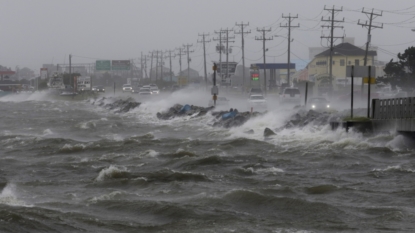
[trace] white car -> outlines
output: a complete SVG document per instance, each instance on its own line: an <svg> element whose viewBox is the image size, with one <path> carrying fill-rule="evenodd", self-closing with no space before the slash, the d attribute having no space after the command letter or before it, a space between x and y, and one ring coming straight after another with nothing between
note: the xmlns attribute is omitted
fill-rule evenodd
<svg viewBox="0 0 415 233"><path fill-rule="evenodd" d="M132 85L130 84L124 84L122 88L122 91L125 92L131 92L132 90Z"/></svg>
<svg viewBox="0 0 415 233"><path fill-rule="evenodd" d="M301 97L300 92L298 88L290 87L286 87L288 88L284 88L279 97L280 101L280 104L291 104L300 105L301 103Z"/></svg>
<svg viewBox="0 0 415 233"><path fill-rule="evenodd" d="M160 91L159 90L157 86L150 86L150 90L152 93L153 94L159 94Z"/></svg>
<svg viewBox="0 0 415 233"><path fill-rule="evenodd" d="M143 88L145 87L141 88L140 89L138 93L140 95L152 95L152 90L151 92L150 88Z"/></svg>
<svg viewBox="0 0 415 233"><path fill-rule="evenodd" d="M249 96L248 101L248 109L250 110L252 109L253 111L260 110L266 110L267 108L267 102L265 97L261 94L253 94Z"/></svg>

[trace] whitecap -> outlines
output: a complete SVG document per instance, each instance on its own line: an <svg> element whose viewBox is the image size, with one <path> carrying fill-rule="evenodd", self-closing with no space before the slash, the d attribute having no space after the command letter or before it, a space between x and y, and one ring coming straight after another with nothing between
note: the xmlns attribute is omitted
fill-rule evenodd
<svg viewBox="0 0 415 233"><path fill-rule="evenodd" d="M103 181L109 178L111 178L118 175L122 173L128 172L127 168L123 167L119 168L113 165L111 165L107 168L103 168L105 169L101 170L99 174L95 180L96 181Z"/></svg>
<svg viewBox="0 0 415 233"><path fill-rule="evenodd" d="M16 186L13 184L8 183L3 189L1 193L0 194L0 203L3 204L13 206L29 206L22 201L17 198L16 192Z"/></svg>
<svg viewBox="0 0 415 233"><path fill-rule="evenodd" d="M150 150L147 150L143 152L142 152L138 155L140 158L147 157L158 157L156 156L160 155L160 153L154 150L148 149Z"/></svg>

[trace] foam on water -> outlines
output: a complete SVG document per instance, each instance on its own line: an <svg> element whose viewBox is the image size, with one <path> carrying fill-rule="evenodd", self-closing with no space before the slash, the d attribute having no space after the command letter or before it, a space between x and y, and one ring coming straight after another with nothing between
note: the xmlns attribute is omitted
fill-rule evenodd
<svg viewBox="0 0 415 233"><path fill-rule="evenodd" d="M16 191L17 193L16 187L14 184L10 183L8 183L3 189L1 193L0 194L0 203L2 204L14 206L24 206L29 207L25 203L17 198Z"/></svg>
<svg viewBox="0 0 415 233"><path fill-rule="evenodd" d="M321 149L338 148L352 150L385 147L397 152L405 151L408 147L408 143L403 136L399 135L387 134L365 135L352 129L348 132L341 128L336 130L332 130L327 121L327 124L321 125L315 125L311 123L303 127L298 127L286 128L276 132L276 135L266 139L266 142L287 148L297 148L307 149L312 148ZM269 128L273 130L280 128L286 124L295 112L295 110L281 112L273 111L268 112L261 116L251 119L241 126L229 129L229 133L228 138L232 139L243 137L262 141L265 140L263 133L265 128ZM255 132L251 134L245 133L249 130L253 130Z"/></svg>
<svg viewBox="0 0 415 233"><path fill-rule="evenodd" d="M105 168L100 171L95 181L100 182L104 181L108 179L119 177L128 172L127 168L125 167L118 167L114 165L111 165L107 168Z"/></svg>
<svg viewBox="0 0 415 233"><path fill-rule="evenodd" d="M415 170L410 168L406 168L401 165L395 165L393 166L387 166L387 167L382 169L378 168L373 169L372 171L375 172L398 172L411 173L415 173Z"/></svg>

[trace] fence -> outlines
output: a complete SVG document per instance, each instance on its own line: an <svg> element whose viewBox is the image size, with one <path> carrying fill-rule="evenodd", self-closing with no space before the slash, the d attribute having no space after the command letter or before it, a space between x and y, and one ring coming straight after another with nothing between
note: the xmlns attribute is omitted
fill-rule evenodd
<svg viewBox="0 0 415 233"><path fill-rule="evenodd" d="M372 118L379 120L396 119L415 118L415 97L409 97L405 98L381 99L372 99Z"/></svg>

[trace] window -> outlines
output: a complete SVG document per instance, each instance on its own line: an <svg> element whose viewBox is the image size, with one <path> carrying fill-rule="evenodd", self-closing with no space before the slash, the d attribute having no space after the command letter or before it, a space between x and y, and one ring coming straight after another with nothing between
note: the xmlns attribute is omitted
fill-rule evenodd
<svg viewBox="0 0 415 233"><path fill-rule="evenodd" d="M359 66L360 64L360 60L359 59L355 59L355 66Z"/></svg>
<svg viewBox="0 0 415 233"><path fill-rule="evenodd" d="M317 61L316 64L318 66L323 66L327 65L327 62L325 61Z"/></svg>
<svg viewBox="0 0 415 233"><path fill-rule="evenodd" d="M349 65L351 65L351 61L349 59L348 64Z"/></svg>
<svg viewBox="0 0 415 233"><path fill-rule="evenodd" d="M345 61L346 60L342 59L340 61L340 66L345 66Z"/></svg>
<svg viewBox="0 0 415 233"><path fill-rule="evenodd" d="M335 61L333 59L332 64L335 65Z"/></svg>

